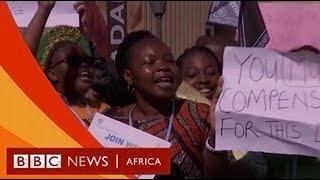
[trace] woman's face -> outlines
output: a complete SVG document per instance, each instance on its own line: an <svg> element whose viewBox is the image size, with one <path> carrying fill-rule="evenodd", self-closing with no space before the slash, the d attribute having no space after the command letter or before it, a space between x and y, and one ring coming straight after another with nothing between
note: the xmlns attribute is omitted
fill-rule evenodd
<svg viewBox="0 0 320 180"><path fill-rule="evenodd" d="M91 75L89 70L89 66L83 57L82 53L80 48L74 45L67 45L66 47L57 49L54 53L51 59L51 65L54 65L53 69L56 77L57 77L57 81L61 82L64 86L64 92L68 92L74 94L84 94L90 88L91 82Z"/></svg>
<svg viewBox="0 0 320 180"><path fill-rule="evenodd" d="M71 67L73 72L74 77L71 81L71 84L73 84L73 92L79 95L83 95L88 91L91 86L92 82L92 76L90 72L90 68L89 63L86 62L82 62L78 65L80 66L73 66ZM69 66L71 66L70 63Z"/></svg>
<svg viewBox="0 0 320 180"><path fill-rule="evenodd" d="M128 84L133 85L136 95L139 94L156 100L163 101L167 101L173 98L178 87L181 82L180 73L178 68L176 65L173 55L171 51L164 43L157 39L145 39L138 42L130 49L131 53L130 54L129 67L128 71L130 75L125 78Z"/></svg>
<svg viewBox="0 0 320 180"><path fill-rule="evenodd" d="M181 72L183 80L190 84L200 92L207 98L211 100L215 92L216 87L219 77L219 72L218 67L215 60L210 58L210 57L200 53L199 52L195 52L186 57L185 58L181 66Z"/></svg>

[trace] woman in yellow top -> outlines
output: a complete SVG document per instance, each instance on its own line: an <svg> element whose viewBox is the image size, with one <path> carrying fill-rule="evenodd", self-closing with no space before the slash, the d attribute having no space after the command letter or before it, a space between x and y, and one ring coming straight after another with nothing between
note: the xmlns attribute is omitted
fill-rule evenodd
<svg viewBox="0 0 320 180"><path fill-rule="evenodd" d="M93 63L91 58L89 58L90 50L88 41L78 29L71 26L63 25L55 27L44 36L41 38L42 33L51 11L55 4L55 1L38 1L38 9L35 14L23 36L33 55L36 56L40 64L49 80L64 100L73 109L71 109L81 120L82 124L88 127L95 112L101 112L109 108L108 105L100 101L90 101L91 96L95 91L91 90L92 84L92 73L90 67Z"/></svg>

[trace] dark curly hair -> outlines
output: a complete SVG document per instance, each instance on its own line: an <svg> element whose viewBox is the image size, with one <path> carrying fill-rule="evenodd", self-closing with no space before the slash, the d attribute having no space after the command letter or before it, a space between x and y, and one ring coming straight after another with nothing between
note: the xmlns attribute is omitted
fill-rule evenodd
<svg viewBox="0 0 320 180"><path fill-rule="evenodd" d="M138 42L145 39L159 39L150 32L145 30L141 30L139 31L135 31L130 33L125 37L120 45L119 45L117 54L115 58L115 61L117 72L121 80L123 80L123 76L122 76L124 69L128 68L129 61L132 53L131 52L131 48Z"/></svg>
<svg viewBox="0 0 320 180"><path fill-rule="evenodd" d="M145 30L141 30L139 31L135 31L130 33L125 37L120 45L119 45L117 53L115 59L115 64L118 76L118 78L112 83L117 85L113 88L113 92L117 92L112 95L115 100L114 106L124 106L135 102L136 100L133 94L128 91L127 84L124 79L123 76L123 71L128 68L132 52L131 51L132 47L138 42L145 39L159 39L150 32Z"/></svg>
<svg viewBox="0 0 320 180"><path fill-rule="evenodd" d="M194 53L196 53L196 52L204 54L214 61L216 62L219 73L220 76L222 73L222 66L218 60L217 56L209 49L203 46L194 46L191 48L187 49L178 57L177 62L176 62L179 68L181 69L182 64L185 59Z"/></svg>

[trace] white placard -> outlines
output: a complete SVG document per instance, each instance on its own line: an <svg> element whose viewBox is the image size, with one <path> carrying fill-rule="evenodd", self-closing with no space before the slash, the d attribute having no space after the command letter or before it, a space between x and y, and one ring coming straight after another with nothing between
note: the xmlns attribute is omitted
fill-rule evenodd
<svg viewBox="0 0 320 180"><path fill-rule="evenodd" d="M98 113L96 113L92 122L88 130L98 141L102 145L105 147L118 148L139 148L137 147L146 148L170 148L171 143L152 135L130 126L120 122L111 118Z"/></svg>
<svg viewBox="0 0 320 180"><path fill-rule="evenodd" d="M79 16L76 12L73 6L74 2L76 1L57 1L48 18L46 25L46 27L52 27L58 25L67 25L79 27ZM38 6L37 1L7 1L8 6L15 21L18 27L27 27L31 20L35 14L38 8Z"/></svg>
<svg viewBox="0 0 320 180"><path fill-rule="evenodd" d="M216 149L256 151L285 154L298 154L320 157L320 59L319 55L314 55L287 53L284 55L271 50L260 48L251 48L227 47L225 50L224 59L223 76L224 80L223 89L216 108Z"/></svg>
<svg viewBox="0 0 320 180"><path fill-rule="evenodd" d="M111 118L103 115L99 113L96 113L92 122L88 130L97 140L102 146L112 148L170 148L171 143L154 136L125 124ZM155 177L155 175L135 175L139 179L151 179Z"/></svg>

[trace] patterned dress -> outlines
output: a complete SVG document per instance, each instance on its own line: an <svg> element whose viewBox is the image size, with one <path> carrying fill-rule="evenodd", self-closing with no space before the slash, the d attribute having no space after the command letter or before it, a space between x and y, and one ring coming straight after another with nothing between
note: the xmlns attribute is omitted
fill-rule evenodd
<svg viewBox="0 0 320 180"><path fill-rule="evenodd" d="M171 176L182 176L186 178L190 178L203 177L203 158L202 153L205 147L205 142L208 136L209 136L210 126L206 119L209 113L209 106L204 104L196 103L188 100L178 99L175 102L176 112L173 121L172 128L169 140L172 144L171 149L171 164L172 169ZM137 120L133 120L133 125L134 127L149 133L165 140L169 118L160 118L160 117L146 120L145 119ZM104 113L106 115L129 125L128 113L123 110L125 108L115 107ZM131 104L130 109L133 107Z"/></svg>

